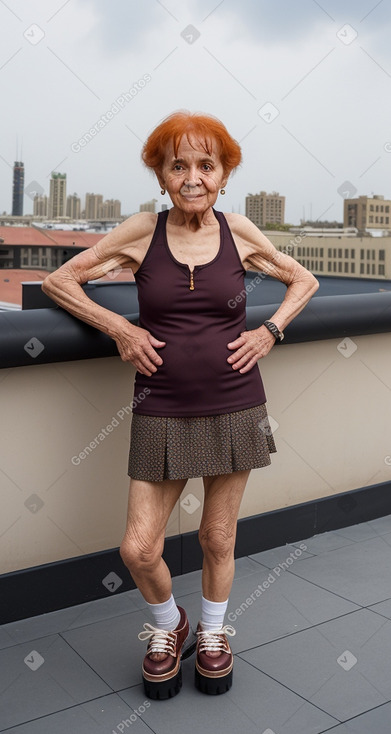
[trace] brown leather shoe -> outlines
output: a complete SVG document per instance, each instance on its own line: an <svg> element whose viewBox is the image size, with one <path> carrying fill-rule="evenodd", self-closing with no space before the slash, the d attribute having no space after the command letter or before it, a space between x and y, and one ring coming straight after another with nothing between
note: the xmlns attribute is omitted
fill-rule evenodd
<svg viewBox="0 0 391 734"><path fill-rule="evenodd" d="M234 636L236 633L234 628L228 624L217 630L203 630L199 621L196 632L197 638L197 653L195 669L195 684L198 689L204 693L211 695L217 695L227 692L230 688L232 683L233 655L230 646L228 642L227 635Z"/></svg>
<svg viewBox="0 0 391 734"><path fill-rule="evenodd" d="M148 623L143 624L144 630L138 636L140 640L148 640L147 652L143 662L142 672L145 693L150 699L157 700L168 699L179 693L182 684L181 669L181 660L190 656L196 648L196 642L185 611L182 607L178 606L180 614L180 620L176 628L172 631L163 630ZM154 653L159 653L163 659L155 660L150 657Z"/></svg>

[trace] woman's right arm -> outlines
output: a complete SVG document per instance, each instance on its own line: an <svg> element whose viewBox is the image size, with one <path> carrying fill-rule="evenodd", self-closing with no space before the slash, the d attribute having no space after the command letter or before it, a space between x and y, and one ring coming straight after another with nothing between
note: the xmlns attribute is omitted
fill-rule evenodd
<svg viewBox="0 0 391 734"><path fill-rule="evenodd" d="M156 339L147 331L130 323L123 317L93 302L85 293L81 286L89 280L97 279L119 267L137 268L142 261L152 237L156 222L156 215L148 213L135 214L106 235L93 247L77 255L45 278L41 289L60 306L81 320L105 333L115 340L122 360L131 362L140 372L150 376L163 361L154 348L161 348L166 344Z"/></svg>

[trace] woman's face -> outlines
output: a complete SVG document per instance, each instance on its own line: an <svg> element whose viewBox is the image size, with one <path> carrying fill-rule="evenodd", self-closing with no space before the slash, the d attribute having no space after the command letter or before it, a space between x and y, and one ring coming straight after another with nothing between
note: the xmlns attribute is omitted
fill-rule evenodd
<svg viewBox="0 0 391 734"><path fill-rule="evenodd" d="M216 140L212 138L212 148L210 156L196 138L190 137L190 143L187 137L183 135L178 148L176 157L172 142L167 150L162 170L158 176L160 184L166 189L172 201L173 205L187 213L201 213L215 204L219 191L226 183L228 176L224 174L219 154L219 146Z"/></svg>

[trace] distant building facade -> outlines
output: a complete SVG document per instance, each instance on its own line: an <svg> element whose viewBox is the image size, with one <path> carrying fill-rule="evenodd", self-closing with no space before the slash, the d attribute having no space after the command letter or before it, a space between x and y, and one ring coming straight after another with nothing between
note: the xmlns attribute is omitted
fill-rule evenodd
<svg viewBox="0 0 391 734"><path fill-rule="evenodd" d="M50 190L48 210L48 219L54 219L64 217L66 216L66 174L64 174L53 172L50 182Z"/></svg>
<svg viewBox="0 0 391 734"><path fill-rule="evenodd" d="M103 203L103 195L91 193L87 193L85 200L85 219L94 220L99 219L99 213Z"/></svg>
<svg viewBox="0 0 391 734"><path fill-rule="evenodd" d="M35 195L33 202L33 215L37 217L48 217L48 198L45 194L44 196Z"/></svg>
<svg viewBox="0 0 391 734"><path fill-rule="evenodd" d="M121 216L121 201L117 200L110 199L105 201L102 206L99 218L102 219L119 219Z"/></svg>
<svg viewBox="0 0 391 734"><path fill-rule="evenodd" d="M13 169L13 179L12 202L12 216L23 216L23 208L24 186L24 163L20 161L15 161Z"/></svg>
<svg viewBox="0 0 391 734"><path fill-rule="evenodd" d="M325 275L349 277L360 277L391 280L391 237L352 237L348 235L326 236L309 234L304 231L298 233L269 231L264 233L278 250L291 256L315 275Z"/></svg>
<svg viewBox="0 0 391 734"><path fill-rule="evenodd" d="M80 219L81 215L81 201L75 192L74 194L67 197L66 216L72 219Z"/></svg>
<svg viewBox="0 0 391 734"><path fill-rule="evenodd" d="M378 230L391 230L391 200L387 200L381 195L374 195L373 197L361 196L354 199L344 199L344 227L356 227L361 233L371 229Z"/></svg>
<svg viewBox="0 0 391 734"><path fill-rule="evenodd" d="M140 204L139 211L142 212L148 212L155 213L156 209L155 204L156 206L157 200L153 199L149 201L142 204Z"/></svg>
<svg viewBox="0 0 391 734"><path fill-rule="evenodd" d="M267 223L274 224L285 224L285 196L280 196L278 192L273 192L269 194L262 190L259 194L248 194L246 198L246 216L258 227L263 228Z"/></svg>

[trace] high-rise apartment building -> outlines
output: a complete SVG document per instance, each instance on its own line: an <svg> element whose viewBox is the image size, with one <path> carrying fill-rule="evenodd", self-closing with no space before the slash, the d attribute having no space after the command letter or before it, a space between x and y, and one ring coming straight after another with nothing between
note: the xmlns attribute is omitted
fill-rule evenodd
<svg viewBox="0 0 391 734"><path fill-rule="evenodd" d="M102 206L103 202L103 195L91 193L87 193L85 201L85 218L91 220L95 220L99 219L100 215L100 210Z"/></svg>
<svg viewBox="0 0 391 734"><path fill-rule="evenodd" d="M383 195L373 195L372 197L360 196L354 199L344 199L344 227L356 227L361 233L371 229L386 230L391 230L391 200L385 200Z"/></svg>
<svg viewBox="0 0 391 734"><path fill-rule="evenodd" d="M23 207L24 185L24 163L20 161L15 161L13 169L13 180L12 203L12 216L23 216Z"/></svg>
<svg viewBox="0 0 391 734"><path fill-rule="evenodd" d="M284 224L285 212L285 196L280 196L278 192L273 192L269 194L262 190L260 193L255 195L249 194L246 198L246 215L257 227L265 227L266 224Z"/></svg>
<svg viewBox="0 0 391 734"><path fill-rule="evenodd" d="M66 216L66 174L64 174L53 172L50 182L50 190L48 210L48 215L49 219L54 219L64 217Z"/></svg>
<svg viewBox="0 0 391 734"><path fill-rule="evenodd" d="M156 198L142 204L140 204L139 209L140 212L148 212L155 213L155 206L157 202Z"/></svg>
<svg viewBox="0 0 391 734"><path fill-rule="evenodd" d="M45 194L44 196L35 195L33 202L33 216L46 217L48 216L48 198Z"/></svg>
<svg viewBox="0 0 391 734"><path fill-rule="evenodd" d="M121 203L119 200L115 200L111 199L112 200L106 200L102 206L100 210L100 219L117 219L121 217Z"/></svg>
<svg viewBox="0 0 391 734"><path fill-rule="evenodd" d="M73 195L69 195L67 198L66 216L72 219L80 219L81 215L81 201L75 192Z"/></svg>

